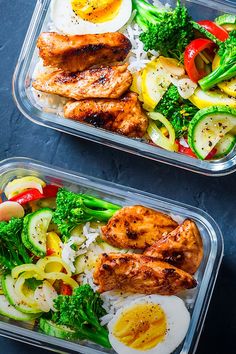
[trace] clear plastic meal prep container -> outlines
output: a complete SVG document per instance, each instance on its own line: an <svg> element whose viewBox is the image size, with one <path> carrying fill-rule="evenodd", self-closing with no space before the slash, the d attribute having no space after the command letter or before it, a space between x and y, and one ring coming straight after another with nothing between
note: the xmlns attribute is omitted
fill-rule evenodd
<svg viewBox="0 0 236 354"><path fill-rule="evenodd" d="M94 195L123 206L139 204L156 209L183 219L190 218L196 222L202 235L204 250L204 256L200 267L195 276L198 282L197 288L187 291L184 297L187 306L191 314L191 322L185 339L181 346L173 354L191 354L195 352L211 297L223 254L223 241L221 233L215 221L206 213L194 207L143 192L127 187L90 177L55 168L45 165L33 160L22 158L14 158L0 162L0 191L3 191L7 183L14 178L27 175L34 175L43 179L48 183L56 184L59 186L64 186L76 192L88 193ZM91 354L114 353L114 351L105 349L87 342L80 343L80 344L59 339L37 332L37 329L33 329L27 324L19 322L0 316L0 335L14 339L43 348L62 353L72 353Z"/></svg>
<svg viewBox="0 0 236 354"><path fill-rule="evenodd" d="M44 112L35 102L31 90L32 73L38 60L36 45L37 38L42 31L50 31L50 0L38 0L35 9L22 49L16 68L13 80L13 94L18 107L27 118L36 123L45 126L106 145L115 148L158 161L166 163L196 172L212 176L226 175L236 170L236 148L227 157L214 161L203 161L181 154L172 152L153 146L138 139L133 139L79 122L63 118L55 114ZM236 13L236 3L229 1L190 0L184 1L194 19L213 19L223 13L227 12ZM167 2L175 7L176 0L172 0ZM168 1L162 0L163 4Z"/></svg>

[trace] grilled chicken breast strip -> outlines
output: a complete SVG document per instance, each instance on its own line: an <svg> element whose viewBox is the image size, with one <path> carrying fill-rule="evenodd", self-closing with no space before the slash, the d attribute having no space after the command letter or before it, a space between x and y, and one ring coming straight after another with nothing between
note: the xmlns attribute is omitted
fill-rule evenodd
<svg viewBox="0 0 236 354"><path fill-rule="evenodd" d="M173 295L186 289L194 288L197 284L195 279L189 274L167 263L155 260L154 258L138 254L121 254L111 253L109 254L102 254L97 263L94 274L94 281L99 287L99 292L103 292L113 290L120 290L128 292L150 294Z"/></svg>
<svg viewBox="0 0 236 354"><path fill-rule="evenodd" d="M102 237L105 241L114 246L120 248L125 248L144 249L155 243L155 242L161 238L164 232L171 232L179 225L171 217L155 210L143 206L137 205L135 206L131 206L125 207L117 211L104 227L102 227Z"/></svg>
<svg viewBox="0 0 236 354"><path fill-rule="evenodd" d="M39 50L39 55L43 60L45 66L50 66L72 72L82 71L91 67L91 66L123 61L128 54L132 46L128 38L119 32L99 34L75 35L64 35L53 32L44 32L38 37L37 46Z"/></svg>
<svg viewBox="0 0 236 354"><path fill-rule="evenodd" d="M148 119L139 102L137 94L130 92L120 99L90 99L74 102L68 102L64 108L64 117L91 124L97 127L101 127L108 130L134 138L141 138L146 132L148 124Z"/></svg>
<svg viewBox="0 0 236 354"><path fill-rule="evenodd" d="M160 240L155 243L143 253L147 256L154 257L159 260L169 263L191 274L195 273L199 267L202 260L203 254L203 245L201 237L198 229L195 223L191 220L186 219L183 223L170 233L165 233Z"/></svg>
<svg viewBox="0 0 236 354"><path fill-rule="evenodd" d="M53 72L42 74L32 84L35 89L44 92L78 100L90 98L118 98L128 90L132 83L132 76L127 68L128 64L123 64L110 67L102 67L90 69L81 72L73 73L65 72L61 70L57 70Z"/></svg>

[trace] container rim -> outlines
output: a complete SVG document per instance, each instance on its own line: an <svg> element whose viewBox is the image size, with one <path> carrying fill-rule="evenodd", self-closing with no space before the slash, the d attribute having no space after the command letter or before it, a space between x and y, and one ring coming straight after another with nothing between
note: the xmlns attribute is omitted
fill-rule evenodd
<svg viewBox="0 0 236 354"><path fill-rule="evenodd" d="M51 0L37 0L35 8L15 69L12 82L12 91L13 97L18 108L23 115L32 122L58 131L63 132L91 141L127 152L156 161L161 162L177 167L209 176L213 176L220 177L232 173L236 171L236 149L226 158L216 161L203 161L178 153L165 150L134 139L81 123L59 117L54 114L44 112L32 104L27 95L26 83L29 84L28 70L35 51L37 36L39 33L45 18ZM204 0L187 0L188 3L197 3L222 11L223 2L219 1L208 1L206 5ZM236 6L225 5L223 9L236 13Z"/></svg>

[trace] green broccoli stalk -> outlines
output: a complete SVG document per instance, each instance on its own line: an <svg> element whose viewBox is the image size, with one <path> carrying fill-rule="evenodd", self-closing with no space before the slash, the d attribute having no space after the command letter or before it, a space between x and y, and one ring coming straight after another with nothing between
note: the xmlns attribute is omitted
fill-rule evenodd
<svg viewBox="0 0 236 354"><path fill-rule="evenodd" d="M64 237L68 239L73 228L79 224L89 221L93 220L102 221L108 221L113 215L120 207L111 203L105 201L86 194L77 194L62 188L57 194L56 203L57 207L54 213L53 219L54 223L58 226L59 230Z"/></svg>
<svg viewBox="0 0 236 354"><path fill-rule="evenodd" d="M21 233L23 226L23 219L12 218L9 222L3 222L5 221L0 222L0 263L1 271L3 272L12 270L16 266L26 263L30 263L33 261L29 255L27 250L23 244L21 238Z"/></svg>
<svg viewBox="0 0 236 354"><path fill-rule="evenodd" d="M183 61L183 53L186 47L194 37L194 31L192 22L186 7L180 5L180 0L177 0L176 9L168 11L165 9L159 9L143 0L132 0L134 10L136 10L136 15L135 19L138 24L144 31L140 36L140 40L144 43L144 51L152 50L156 50L163 56L176 58L178 60Z"/></svg>
<svg viewBox="0 0 236 354"><path fill-rule="evenodd" d="M171 85L164 95L163 97L154 110L164 115L171 123L174 129L176 134L176 139L186 135L188 130L188 126L191 120L197 112L198 108L192 104L189 100L183 99L180 95L177 88L173 85Z"/></svg>
<svg viewBox="0 0 236 354"><path fill-rule="evenodd" d="M218 54L221 58L219 67L218 67L207 76L200 80L199 84L204 91L209 90L217 84L223 81L228 80L236 76L236 30L233 30L230 34L228 39L220 44Z"/></svg>
<svg viewBox="0 0 236 354"><path fill-rule="evenodd" d="M90 285L86 284L76 288L71 296L67 296L59 295L54 301L54 306L57 311L52 315L52 321L59 325L64 325L76 331L77 338L82 340L86 339L103 346L107 348L111 348L110 342L109 342L107 329L101 326L99 319L107 313L102 306L103 302L98 293L93 291Z"/></svg>

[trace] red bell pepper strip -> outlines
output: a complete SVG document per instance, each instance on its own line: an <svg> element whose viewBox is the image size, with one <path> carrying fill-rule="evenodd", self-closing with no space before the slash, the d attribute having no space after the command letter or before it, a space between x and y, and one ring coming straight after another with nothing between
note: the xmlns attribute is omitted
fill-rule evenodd
<svg viewBox="0 0 236 354"><path fill-rule="evenodd" d="M205 159L208 160L209 160L213 159L217 152L217 149L215 148L213 148L209 153Z"/></svg>
<svg viewBox="0 0 236 354"><path fill-rule="evenodd" d="M15 196L8 200L18 202L19 204L24 205L28 203L33 201L45 198L49 198L56 197L59 187L54 185L46 185L43 189L43 194L38 191L37 189L30 189L19 194Z"/></svg>
<svg viewBox="0 0 236 354"><path fill-rule="evenodd" d="M179 140L176 140L176 142L178 146L178 152L189 156L192 157L196 158L197 157L193 151L192 151L190 147L186 147L180 144Z"/></svg>
<svg viewBox="0 0 236 354"><path fill-rule="evenodd" d="M51 256L55 254L55 251L53 249L49 248L48 247L46 254L47 252L47 256Z"/></svg>
<svg viewBox="0 0 236 354"><path fill-rule="evenodd" d="M181 145L179 140L176 140L176 144L178 145L178 152L189 156L192 157L197 158L197 157L194 152L193 152L189 146L188 147ZM210 152L205 159L208 160L209 160L213 159L217 152L217 150L218 149L214 148ZM187 141L186 142L187 144Z"/></svg>
<svg viewBox="0 0 236 354"><path fill-rule="evenodd" d="M198 21L198 25L199 24L209 32L215 36L215 37L221 41L225 41L229 36L228 32L222 27L211 21L207 20L200 20L202 21Z"/></svg>
<svg viewBox="0 0 236 354"><path fill-rule="evenodd" d="M72 295L72 289L70 285L63 283L60 285L60 294L63 295L70 295L68 296Z"/></svg>
<svg viewBox="0 0 236 354"><path fill-rule="evenodd" d="M58 193L59 187L54 185L47 185L43 188L43 192L44 198L49 198L56 197L57 193Z"/></svg>
<svg viewBox="0 0 236 354"><path fill-rule="evenodd" d="M195 62L196 57L203 51L206 49L213 49L214 46L215 48L215 43L212 41L208 39L202 38L198 38L190 42L190 43L186 48L184 54L184 65L188 75L191 80L196 83L207 74L204 69L198 69Z"/></svg>
<svg viewBox="0 0 236 354"><path fill-rule="evenodd" d="M37 189L30 189L28 190L23 192L15 196L8 200L12 201L17 202L22 205L24 205L28 203L28 202L32 202L32 201L44 198L44 195L40 193Z"/></svg>

